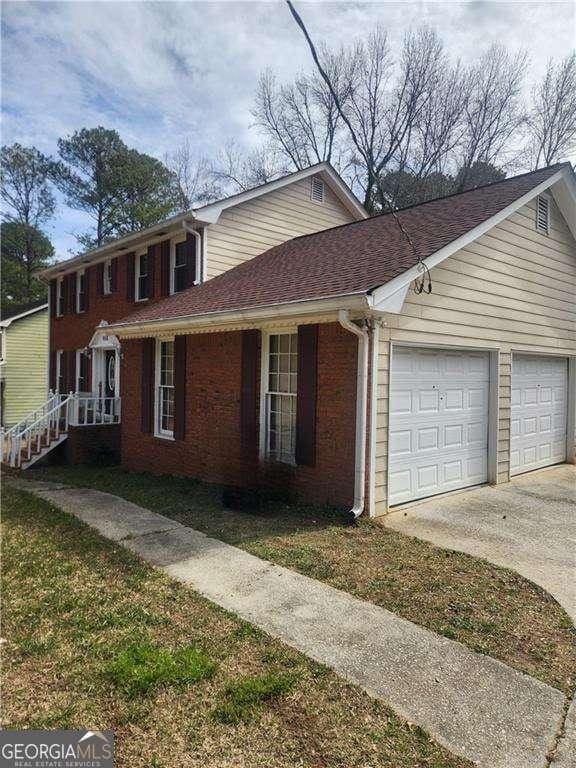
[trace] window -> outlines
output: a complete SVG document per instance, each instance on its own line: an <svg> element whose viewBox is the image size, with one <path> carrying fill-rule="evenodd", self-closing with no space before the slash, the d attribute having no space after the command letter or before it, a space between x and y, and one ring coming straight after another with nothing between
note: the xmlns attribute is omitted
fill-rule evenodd
<svg viewBox="0 0 576 768"><path fill-rule="evenodd" d="M103 263L103 291L104 295L108 295L112 293L112 261L113 260L109 259Z"/></svg>
<svg viewBox="0 0 576 768"><path fill-rule="evenodd" d="M315 202L324 203L324 193L325 189L323 180L316 176L311 178L311 200Z"/></svg>
<svg viewBox="0 0 576 768"><path fill-rule="evenodd" d="M56 289L57 287L56 296L56 316L63 316L65 311L65 301L64 278L60 276L57 280Z"/></svg>
<svg viewBox="0 0 576 768"><path fill-rule="evenodd" d="M91 387L90 383L88 380L88 354L86 350L78 350L76 354L76 392L91 392Z"/></svg>
<svg viewBox="0 0 576 768"><path fill-rule="evenodd" d="M176 293L183 290L187 287L187 274L188 270L187 253L187 244L185 240L181 242L171 244L171 274L170 278L171 282L170 289L170 293Z"/></svg>
<svg viewBox="0 0 576 768"><path fill-rule="evenodd" d="M84 270L77 272L76 287L76 309L77 313L85 312L86 308L86 278L85 271Z"/></svg>
<svg viewBox="0 0 576 768"><path fill-rule="evenodd" d="M148 257L147 253L143 253L136 257L136 284L135 289L136 301L144 300L148 298Z"/></svg>
<svg viewBox="0 0 576 768"><path fill-rule="evenodd" d="M3 363L5 360L5 346L6 338L5 331L4 329L0 329L0 363Z"/></svg>
<svg viewBox="0 0 576 768"><path fill-rule="evenodd" d="M540 195L537 197L536 216L536 229L541 232L549 235L550 209L550 198L545 195Z"/></svg>
<svg viewBox="0 0 576 768"><path fill-rule="evenodd" d="M56 374L55 378L56 386L56 391L59 393L64 393L65 388L64 383L64 377L65 373L63 363L63 350L56 350Z"/></svg>
<svg viewBox="0 0 576 768"><path fill-rule="evenodd" d="M157 382L156 391L156 435L166 437L173 437L174 427L174 341L158 341L156 353L156 378Z"/></svg>
<svg viewBox="0 0 576 768"><path fill-rule="evenodd" d="M269 340L266 376L266 455L273 459L289 463L295 463L296 426L298 339L297 333L270 334Z"/></svg>

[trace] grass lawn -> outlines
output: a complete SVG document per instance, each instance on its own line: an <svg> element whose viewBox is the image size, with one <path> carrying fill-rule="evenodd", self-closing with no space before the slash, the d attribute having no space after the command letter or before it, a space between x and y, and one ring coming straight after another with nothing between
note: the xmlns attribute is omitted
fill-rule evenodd
<svg viewBox="0 0 576 768"><path fill-rule="evenodd" d="M113 729L116 735L117 765L123 768L181 768L186 765L207 768L329 768L471 768L471 763L453 756L436 744L419 728L402 721L391 710L330 672L229 614L150 567L124 549L104 539L82 523L32 495L6 487L3 496L3 628L5 664L3 694L3 728L74 728Z"/></svg>
<svg viewBox="0 0 576 768"><path fill-rule="evenodd" d="M28 474L41 478L109 491L274 562L294 569L384 607L435 632L464 643L475 651L491 655L520 670L566 692L573 691L576 666L576 631L566 613L549 594L520 575L468 555L446 550L388 529L367 519L353 527L341 526L332 511L292 505L276 500L270 510L255 514L226 510L221 504L221 488L189 479L128 473L118 468L85 467L54 467Z"/></svg>

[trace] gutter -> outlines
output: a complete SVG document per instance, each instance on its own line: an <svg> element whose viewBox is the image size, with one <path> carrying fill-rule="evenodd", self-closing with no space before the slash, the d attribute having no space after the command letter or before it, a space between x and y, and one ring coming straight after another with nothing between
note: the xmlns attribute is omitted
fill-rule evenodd
<svg viewBox="0 0 576 768"><path fill-rule="evenodd" d="M369 362L368 347L369 335L366 329L361 328L350 320L349 310L339 310L338 319L341 326L358 337L358 357L357 380L355 455L355 477L354 504L350 512L353 520L357 520L364 511L365 503L366 455L368 380L368 366Z"/></svg>

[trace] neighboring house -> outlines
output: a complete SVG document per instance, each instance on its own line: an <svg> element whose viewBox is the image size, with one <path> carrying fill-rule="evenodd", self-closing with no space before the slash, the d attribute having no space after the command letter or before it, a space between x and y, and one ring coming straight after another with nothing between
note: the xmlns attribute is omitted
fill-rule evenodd
<svg viewBox="0 0 576 768"><path fill-rule="evenodd" d="M49 330L48 305L45 300L3 312L0 324L0 341L1 357L0 361L1 421L3 427L9 428L16 424L46 401L48 393L48 336Z"/></svg>
<svg viewBox="0 0 576 768"><path fill-rule="evenodd" d="M121 348L121 461L129 470L188 475L229 485L288 488L315 502L349 506L354 513L384 514L391 505L473 485L507 482L511 475L574 459L576 408L576 180L569 164L561 164L390 214L339 225L278 244L205 283L135 308L101 331ZM83 326L84 318L74 317L67 325ZM231 241L229 252L234 257L239 248Z"/></svg>

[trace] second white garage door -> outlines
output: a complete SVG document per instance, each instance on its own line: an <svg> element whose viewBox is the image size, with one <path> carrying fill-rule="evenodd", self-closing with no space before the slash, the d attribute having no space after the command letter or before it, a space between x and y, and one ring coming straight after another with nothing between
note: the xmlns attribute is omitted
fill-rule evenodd
<svg viewBox="0 0 576 768"><path fill-rule="evenodd" d="M485 353L462 350L440 350L420 348L395 347L392 360L390 400L389 453L389 504L396 504L486 482L488 475L488 414L489 392L489 355Z"/></svg>
<svg viewBox="0 0 576 768"><path fill-rule="evenodd" d="M568 359L542 356L514 355L512 369L510 474L514 475L562 462L566 457L567 423Z"/></svg>

